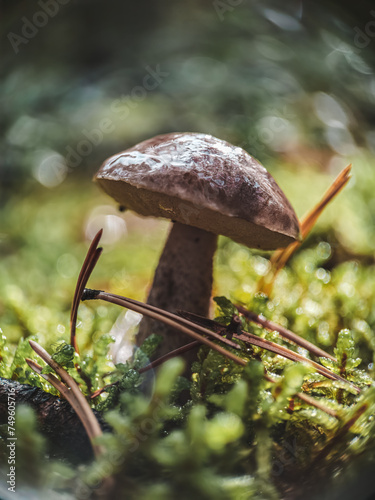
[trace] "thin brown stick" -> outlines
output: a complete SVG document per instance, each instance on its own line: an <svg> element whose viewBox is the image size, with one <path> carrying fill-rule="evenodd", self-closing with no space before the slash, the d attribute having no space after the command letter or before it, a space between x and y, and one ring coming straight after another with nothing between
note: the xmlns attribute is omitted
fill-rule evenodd
<svg viewBox="0 0 375 500"><path fill-rule="evenodd" d="M209 329L221 335L227 334L228 326L220 323L216 321L197 314L182 310L177 310L177 314L181 317L186 319L190 321L195 328L201 326Z"/></svg>
<svg viewBox="0 0 375 500"><path fill-rule="evenodd" d="M318 401L314 398L304 393L300 392L298 392L292 397L297 397L302 401L326 413L327 414L339 419L339 417L336 411L328 407L319 401ZM265 369L265 375L264 375L266 380L272 383L277 383L277 381L270 376L268 374Z"/></svg>
<svg viewBox="0 0 375 500"><path fill-rule="evenodd" d="M243 330L241 335L234 335L235 338L249 344L257 346L284 357L295 362L299 362L311 365L318 373L329 379L339 381L348 384L354 388L358 394L360 392L360 388L356 386L339 375L331 371L327 368L299 354L271 341L259 337Z"/></svg>
<svg viewBox="0 0 375 500"><path fill-rule="evenodd" d="M301 235L301 240L292 243L284 249L280 249L275 251L270 260L271 268L267 275L258 281L258 291L270 295L272 291L274 281L279 271L282 269L293 254L301 245L313 227L323 211L330 202L345 186L351 177L350 173L352 165L350 164L342 170L325 193L322 198L300 221Z"/></svg>
<svg viewBox="0 0 375 500"><path fill-rule="evenodd" d="M307 350L312 354L319 357L325 357L333 361L337 361L334 357L325 351L316 346L310 342L284 327L267 319L261 315L259 315L252 311L247 310L247 309L240 305L235 305L239 312L249 320L260 325L264 328L270 331L277 331L282 337L303 348Z"/></svg>
<svg viewBox="0 0 375 500"><path fill-rule="evenodd" d="M90 394L90 399L93 399L97 397L104 392L110 387L113 386L118 385L119 382L117 380L116 382L108 384Z"/></svg>
<svg viewBox="0 0 375 500"><path fill-rule="evenodd" d="M246 309L239 305L235 305L238 311L252 321L261 325L265 328L272 331L277 331L282 336L292 343L300 346L308 350L313 354L317 355L320 357L327 357L335 361L333 357L324 351L315 346L296 334L278 324L272 322L261 316ZM182 311L178 311L178 314L192 322L211 329L217 333L225 334L227 328L217 322L190 312Z"/></svg>
<svg viewBox="0 0 375 500"><path fill-rule="evenodd" d="M153 369L162 364L168 360L172 358L180 355L202 344L200 341L194 341L190 343L180 347L172 351L171 351L155 360L144 367L138 370L141 374L151 369Z"/></svg>
<svg viewBox="0 0 375 500"><path fill-rule="evenodd" d="M47 374L43 374L42 371L43 370L42 366L37 363L33 360L29 358L25 358L25 360L31 369L43 378L57 389L64 398L70 403L73 408L74 404L73 400L76 401L75 397L69 389L54 375L50 373Z"/></svg>
<svg viewBox="0 0 375 500"><path fill-rule="evenodd" d="M33 360L29 358L25 358L25 360L31 369L43 378L53 386L68 402L72 407L79 417L82 423L84 417L81 417L82 409L73 392L54 375L50 373L46 374L42 373L43 368L37 363Z"/></svg>
<svg viewBox="0 0 375 500"><path fill-rule="evenodd" d="M323 404L318 401L310 396L306 394L300 392L295 395L296 396L301 400L310 405L315 407L336 418L339 419L337 412Z"/></svg>
<svg viewBox="0 0 375 500"><path fill-rule="evenodd" d="M78 347L76 339L76 325L78 310L80 299L84 290L88 280L102 252L102 248L97 248L93 253L90 258L87 266L84 270L83 277L76 289L77 297L75 300L77 301L72 311L71 324L71 343L74 347L76 352L79 353Z"/></svg>
<svg viewBox="0 0 375 500"><path fill-rule="evenodd" d="M94 443L95 438L102 435L102 431L98 422L87 401L83 395L74 379L55 361L52 358L41 346L34 341L29 340L30 345L35 352L58 374L66 385L71 394L68 400L76 412L82 423L89 437L95 455L98 456L103 452L102 447ZM31 367L37 368L35 364Z"/></svg>
<svg viewBox="0 0 375 500"><path fill-rule="evenodd" d="M317 220L323 211L326 207L332 200L345 186L351 178L351 171L352 165L350 164L342 170L338 175L331 185L324 194L322 198L319 203L308 212L301 220L301 232L303 239L307 236L316 223Z"/></svg>
<svg viewBox="0 0 375 500"><path fill-rule="evenodd" d="M321 465L323 459L329 454L336 444L340 442L341 440L356 422L365 412L368 408L368 404L364 403L356 410L353 416L346 421L334 436L322 450L318 454L315 458L313 462Z"/></svg>
<svg viewBox="0 0 375 500"><path fill-rule="evenodd" d="M79 352L76 337L76 326L78 309L82 294L85 288L89 278L100 256L102 249L98 247L102 234L103 229L100 229L93 239L87 253L79 274L72 303L70 322L70 342L77 353Z"/></svg>
<svg viewBox="0 0 375 500"><path fill-rule="evenodd" d="M158 358L152 362L138 370L140 374L155 368L168 360L192 349L202 344L198 341L194 341L170 352ZM118 384L118 380L116 382L109 384L97 390L90 395L91 400L101 394L110 387Z"/></svg>

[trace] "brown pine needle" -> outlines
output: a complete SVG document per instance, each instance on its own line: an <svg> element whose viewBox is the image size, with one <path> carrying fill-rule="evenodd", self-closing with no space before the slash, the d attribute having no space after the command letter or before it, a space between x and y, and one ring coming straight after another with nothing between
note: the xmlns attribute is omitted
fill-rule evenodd
<svg viewBox="0 0 375 500"><path fill-rule="evenodd" d="M192 349L201 345L200 341L194 341L190 343L173 350L151 362L137 371L140 373L144 373L159 366L168 360L172 358L180 355ZM97 390L90 395L91 400L92 399L98 396L104 392L104 391L110 387L118 384L117 380L116 382L107 385Z"/></svg>
<svg viewBox="0 0 375 500"><path fill-rule="evenodd" d="M368 403L363 403L356 411L353 416L346 421L331 440L328 443L318 454L315 458L313 463L321 465L323 458L324 460L332 450L337 443L340 443L345 435L357 421L366 411L368 408Z"/></svg>
<svg viewBox="0 0 375 500"><path fill-rule="evenodd" d="M172 351L171 351L155 360L144 367L138 370L140 374L155 368L168 360L172 358L180 355L192 349L201 345L200 341L193 341Z"/></svg>
<svg viewBox="0 0 375 500"><path fill-rule="evenodd" d="M299 354L271 341L261 338L253 334L243 331L241 335L234 335L235 338L249 344L258 346L292 361L308 364L314 368L320 374L329 379L339 381L350 385L359 393L361 389L339 375L331 371L327 368Z"/></svg>
<svg viewBox="0 0 375 500"><path fill-rule="evenodd" d="M66 385L64 385L59 380L56 387L59 391L62 385L67 388L62 390L62 394L64 395L78 415L86 431L91 443L95 455L99 456L103 451L101 446L95 444L94 439L102 435L102 431L98 422L84 395L83 395L74 379L55 361L52 358L42 347L33 340L29 340L29 343L32 348L61 378ZM41 367L36 363L31 360L31 365L28 361L29 366L38 373L45 378L41 373ZM56 377L52 376L48 381L55 382Z"/></svg>
<svg viewBox="0 0 375 500"><path fill-rule="evenodd" d="M275 251L270 260L271 268L267 275L260 280L257 287L259 292L262 292L269 296L272 291L274 281L278 273L282 269L293 254L301 245L316 223L319 217L326 207L333 199L345 186L350 179L352 165L350 164L342 170L325 193L320 201L300 220L301 240L292 243L284 249L279 249Z"/></svg>
<svg viewBox="0 0 375 500"><path fill-rule="evenodd" d="M72 394L70 390L54 375L50 373L46 374L42 373L43 368L37 363L33 360L29 358L25 358L25 360L31 369L43 378L57 389L60 393L71 405L73 408L72 399Z"/></svg>
<svg viewBox="0 0 375 500"><path fill-rule="evenodd" d="M98 247L102 234L103 230L102 228L95 236L89 248L81 269L77 282L71 308L70 327L71 336L70 337L70 343L78 354L79 352L76 337L76 326L78 309L82 294L85 288L89 278L101 254L102 249Z"/></svg>
<svg viewBox="0 0 375 500"><path fill-rule="evenodd" d="M321 403L314 398L306 394L300 392L295 395L301 400L308 404L308 405L313 406L330 415L338 419L339 419L339 417L335 411Z"/></svg>
<svg viewBox="0 0 375 500"><path fill-rule="evenodd" d="M325 351L316 346L310 342L284 327L273 322L260 315L248 310L239 304L235 306L239 312L252 322L256 323L260 325L264 328L270 331L277 331L282 337L291 342L305 349L315 356L321 357L325 357L333 361L337 361L334 357Z"/></svg>
<svg viewBox="0 0 375 500"><path fill-rule="evenodd" d="M104 392L110 387L117 385L118 385L119 382L117 381L112 383L111 383L104 386L90 394L90 399L93 399L97 397Z"/></svg>

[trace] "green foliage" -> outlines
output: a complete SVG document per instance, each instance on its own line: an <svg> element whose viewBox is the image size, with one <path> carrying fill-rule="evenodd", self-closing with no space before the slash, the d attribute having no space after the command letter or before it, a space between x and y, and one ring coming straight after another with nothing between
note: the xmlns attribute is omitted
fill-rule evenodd
<svg viewBox="0 0 375 500"><path fill-rule="evenodd" d="M338 19L332 8L306 3L302 20L287 6L248 8L247 2L196 2L193 9L166 2L167 16L156 2L145 7L133 2L116 4L119 22L90 10L90 19L100 18L102 33L111 35L98 37L96 31L70 30L88 44L72 43L75 65L71 72L61 35L70 24L69 15L62 12L52 21L56 29L40 29L36 41L20 48L21 53L6 64L12 71L1 79L2 111L0 210L0 322L5 335L0 338L0 376L38 387L53 394L55 390L26 365L26 356L42 364L29 345L29 339L36 339L75 379L86 396L109 384L105 392L90 401L112 427L101 440L106 452L95 462L74 467L46 458L42 428L39 432L36 418L28 408L17 408L19 479L41 497L88 498L101 478L114 477L117 491L109 497L136 499L222 499L281 498L296 487L294 479L308 470L316 484L325 484L324 470L331 470L335 486L360 454L374 460L375 370L375 236L374 211L375 172L372 157L363 152L366 145L374 150L371 109L373 98L372 50L353 50L353 26L365 29L369 8L355 4L351 13ZM244 349L245 369L203 346L189 381L181 376L182 364L173 359L155 374L139 374L156 348L157 339L151 337L129 362L113 361L111 329L119 312L114 307L96 304L80 304L77 329L80 356L68 344L68 317L75 282L86 247L99 218L116 217L108 199L91 185L91 175L82 175L86 167L95 168L96 160L163 130L176 129L206 131L241 145L268 165L301 216L319 199L332 179L332 173L350 151L356 151L354 178L344 192L325 212L313 234L277 278L272 298L255 293L257 281L268 272L268 257L220 237L215 263L215 289L219 323L228 325L237 311L233 304L239 302L268 318L285 326L337 357L337 362L322 358L321 363L363 389L360 396L346 384L335 382L258 347ZM105 252L91 279L93 286L143 300L168 227L164 222L150 223L125 215L128 231L121 240L104 242ZM67 144L75 150L85 131L96 130L105 119L115 128L83 160L79 168L54 172L53 161L66 153ZM146 76L138 61L157 61L168 77L134 106L123 105L131 120L111 111L119 94L130 96ZM306 351L288 344L277 334L243 320L244 329L310 356ZM301 390L339 414L337 419L291 396ZM310 154L316 146L330 156L329 173ZM20 17L17 2L5 11L4 27ZM298 154L296 164L280 164L280 151L287 160ZM40 47L48 43L53 62L46 53L39 61ZM110 50L110 38L116 48L132 45L132 51ZM77 22L88 14L76 3ZM264 368L276 381L275 385L264 379ZM124 28L123 19L143 19ZM104 53L108 71L98 70ZM204 48L204 57L195 57L198 45ZM68 179L55 188L44 188L61 181L66 174ZM32 4L25 13L30 20L34 14ZM5 444L6 433L2 425L0 434ZM308 496L307 487L298 498Z"/></svg>
<svg viewBox="0 0 375 500"><path fill-rule="evenodd" d="M7 339L5 335L4 336L0 328L0 376L6 378L11 378L11 369L10 371L12 356L9 346L7 344Z"/></svg>
<svg viewBox="0 0 375 500"><path fill-rule="evenodd" d="M15 228L9 246L17 249L32 271L24 281L25 269L13 260L13 251L3 254L4 264L0 270L0 283L6 294L0 298L1 321L5 336L0 337L0 376L40 387L54 395L55 390L44 380L32 372L25 362L26 356L43 364L29 346L29 338L38 341L75 379L86 396L107 385L101 394L90 401L110 426L100 441L105 450L103 456L92 462L76 466L49 461L45 455L43 432L37 429L35 417L21 409L17 418L23 431L18 435L19 453L23 471L30 460L34 465L32 478L24 474L25 481L38 490L62 491L72 498L94 490L99 479L113 477L116 485L114 496L138 499L211 498L236 500L240 498L283 498L286 482L289 488L298 487L290 478L309 472L318 485L327 481L324 471L334 469L334 485L342 484L347 464L355 466L358 457L375 458L374 397L375 325L375 268L360 259L342 262L337 236L323 224L320 231L321 242L311 238L277 277L272 298L255 293L257 280L268 270L268 258L225 239L220 240L215 269L217 321L227 326L238 312L234 304L241 303L255 312L292 330L335 356L337 361L321 358L322 364L362 389L359 395L347 384L331 381L306 366L294 363L260 348L243 346L240 356L248 362L244 368L205 347L201 348L189 379L182 376L183 367L180 361L172 360L157 370L139 373L148 363L159 342L157 337L151 336L141 348L135 349L131 360L115 363L111 355L112 342L111 329L119 311L114 307L97 303L80 304L77 333L80 355L74 354L68 343L67 319L76 276L87 242L76 242L74 230L66 225L75 212L65 204L62 187L54 202L58 208L52 232L41 239L51 207L24 201L8 209L6 223ZM93 287L142 298L155 255L152 232L140 232L109 248L92 277ZM270 332L242 318L242 327L250 332L278 343L309 357L306 351L286 342L277 332ZM299 400L294 394L303 391L338 414L336 418ZM264 378L264 368L277 382L271 383ZM91 204L80 191L86 213ZM75 263L75 274L67 278L70 264ZM25 220L29 226L19 229L16 220ZM7 433L2 425L0 432L4 444ZM75 204L79 197L68 192ZM313 462L320 456L320 467Z"/></svg>
<svg viewBox="0 0 375 500"><path fill-rule="evenodd" d="M55 348L55 350L51 358L60 365L65 368L73 368L74 364L73 359L74 359L75 351L73 346L61 340Z"/></svg>
<svg viewBox="0 0 375 500"><path fill-rule="evenodd" d="M134 354L134 368L140 368L146 365L152 356L162 341L161 337L155 334L151 334L144 342L141 347L141 348L136 350Z"/></svg>
<svg viewBox="0 0 375 500"><path fill-rule="evenodd" d="M74 347L62 340L52 346L54 350L51 356L54 361L67 370L71 368L74 368L74 364L73 360L75 356L75 351ZM43 374L54 373L56 372L48 365L45 365L42 371Z"/></svg>
<svg viewBox="0 0 375 500"><path fill-rule="evenodd" d="M6 336L2 335L0 342L1 355L0 366L0 376L6 378L14 380L24 384L28 384L39 387L56 395L56 391L48 384L30 369L25 360L25 358L30 358L39 362L39 360L30 346L29 340L38 340L35 336L25 339L21 338L18 343L15 349L10 346Z"/></svg>
<svg viewBox="0 0 375 500"><path fill-rule="evenodd" d="M101 411L107 411L114 408L119 402L120 395L124 393L129 394L139 394L147 376L139 374L139 369L145 367L149 362L149 358L160 344L161 338L153 333L145 341L141 348L136 348L131 359L124 363L119 363L115 365L115 369L110 376L110 383L106 390L105 399L96 402L97 409Z"/></svg>
<svg viewBox="0 0 375 500"><path fill-rule="evenodd" d="M348 380L360 387L364 387L372 384L373 380L366 371L358 369L356 368L362 363L362 359L356 356L356 348L352 333L349 329L344 329L339 332L336 346L334 349L334 353L337 360L336 362L325 358L321 359L322 364L334 372L343 376Z"/></svg>
<svg viewBox="0 0 375 500"><path fill-rule="evenodd" d="M226 324L230 322L232 318L236 311L234 306L229 299L224 296L219 296L221 297L214 297L214 301L215 301L219 309L220 315L215 319L219 322Z"/></svg>
<svg viewBox="0 0 375 500"><path fill-rule="evenodd" d="M375 411L373 388L366 390L356 401L335 403L327 397L326 404L337 408L346 419L339 425L335 418L296 400L290 412L290 399L304 385L308 385L314 375L311 369L299 364L285 366L275 385L264 379L264 364L251 359L245 368L236 365L205 347L201 348L198 360L194 366L190 390L192 399L178 404L180 391L187 386L180 383L183 364L180 359L173 359L162 365L153 384L147 388L137 368L143 367L157 345L157 339L151 337L144 347L135 351L134 360L117 365L112 377L117 380L115 397L109 387L107 399L99 406L112 430L99 439L105 453L91 464L82 465L79 469L65 468L54 462L46 467L43 449L43 441L35 428L35 420L30 409L19 416L21 429L30 429L29 434L19 433L21 459L30 460L31 449L35 456L32 460L38 470L30 482L35 487L45 487L47 480L45 471L53 471L53 479L49 476L49 486L62 488L74 495L79 491L93 491L100 482L111 476L115 483L114 496L130 498L187 498L218 499L257 498L261 491L264 498L280 498L274 481L276 472L290 467L303 469L319 451L324 452L326 445L365 404L365 409L333 448L327 449L325 460L340 462L340 450L349 444L353 456L364 452L374 443L375 432L372 416ZM355 349L349 331L341 331L335 351L338 371L344 358L355 359ZM53 355L63 363L68 364L72 362L71 352L61 342ZM292 449L292 460L283 458ZM348 367L355 373L356 367L349 363Z"/></svg>

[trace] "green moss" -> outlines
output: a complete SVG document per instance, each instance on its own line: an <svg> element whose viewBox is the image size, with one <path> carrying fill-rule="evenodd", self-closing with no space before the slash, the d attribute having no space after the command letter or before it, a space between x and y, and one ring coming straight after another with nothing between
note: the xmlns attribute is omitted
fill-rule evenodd
<svg viewBox="0 0 375 500"><path fill-rule="evenodd" d="M50 217L52 204L46 194L42 204L27 196L3 209L10 239L0 249L4 265L0 271L0 285L5 292L0 299L1 323L4 334L0 340L0 376L40 387L47 392L56 393L49 384L31 371L25 361L26 356L43 364L29 346L29 339L37 340L75 379L86 396L108 384L107 390L89 402L101 412L109 427L100 440L104 450L103 456L95 461L75 466L46 458L43 433L37 430L35 416L27 409L21 409L17 417L20 428L17 445L22 472L30 460L33 464L32 476L23 473L26 483L38 490L62 491L73 498L93 491L101 480L112 476L116 485L114 496L132 499L168 498L231 499L282 498L287 488L300 492L298 477L323 489L330 479L336 488L343 487L348 464L355 468L358 460L372 460L375 441L374 361L375 357L375 266L365 253L342 261L342 249L347 250L348 238L340 234L343 222L337 223L338 214L331 211L278 276L271 297L255 293L257 281L266 273L269 266L267 254L253 252L226 239L220 239L215 265L216 320L225 326L231 322L238 303L286 327L335 356L337 361L321 358L322 364L361 388L360 395L347 384L326 379L307 366L294 363L258 347L245 346L239 355L248 362L242 367L204 346L200 350L189 379L182 376L183 362L173 359L157 370L140 374L138 370L147 365L160 340L152 335L128 362L113 361L111 328L118 315L117 307L96 302L80 304L76 333L81 355L74 354L69 344L68 316L76 278L87 244L79 229L93 206L92 192L83 193L67 185L56 190L53 206L56 216L52 225ZM105 247L103 256L92 276L90 286L143 299L164 235L159 236L159 223L148 232L135 230L119 242ZM270 332L242 318L242 328L312 358L307 351L287 342L276 332ZM300 390L338 414L336 418L294 397ZM363 210L359 195L348 189L349 205ZM1 453L5 456L6 428L1 426ZM318 199L322 180L309 181ZM370 188L357 183L357 188L368 200ZM264 378L264 369L277 381L273 384ZM44 235L43 229L53 225L51 233ZM77 214L74 205L79 203L82 211ZM364 245L370 245L371 230ZM362 221L355 231L362 232ZM362 251L359 244L352 251ZM16 250L21 260L13 258ZM24 221L19 227L14 220Z"/></svg>

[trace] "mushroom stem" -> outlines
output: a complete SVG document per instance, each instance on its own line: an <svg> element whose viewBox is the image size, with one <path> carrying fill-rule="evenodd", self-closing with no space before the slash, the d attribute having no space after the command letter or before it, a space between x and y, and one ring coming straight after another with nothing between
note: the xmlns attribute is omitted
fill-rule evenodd
<svg viewBox="0 0 375 500"><path fill-rule="evenodd" d="M204 316L208 316L212 286L213 257L217 244L217 235L201 229L179 223L174 223L167 240L156 270L152 287L147 300L148 304L173 312L179 309L183 309ZM191 341L178 334L174 329L162 323L144 317L141 322L136 341L139 346L152 333L162 336L163 342L155 354L159 357L168 352L177 349ZM188 356L195 357L196 352L187 354Z"/></svg>

